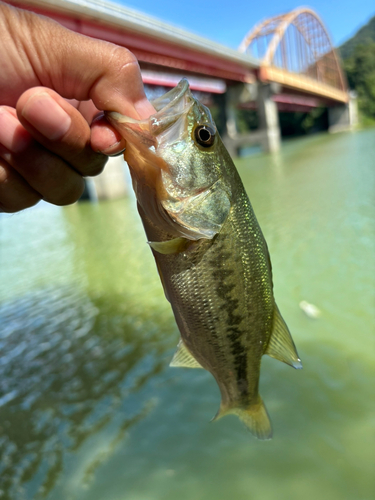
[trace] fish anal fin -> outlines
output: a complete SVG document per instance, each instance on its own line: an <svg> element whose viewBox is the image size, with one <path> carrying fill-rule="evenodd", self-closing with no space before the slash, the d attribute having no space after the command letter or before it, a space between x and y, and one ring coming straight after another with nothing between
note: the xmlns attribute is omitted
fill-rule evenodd
<svg viewBox="0 0 375 500"><path fill-rule="evenodd" d="M275 305L273 328L273 330L265 353L272 357L289 365L297 369L302 369L302 364L299 357L294 343L288 328L279 311L278 307Z"/></svg>
<svg viewBox="0 0 375 500"><path fill-rule="evenodd" d="M177 367L198 368L203 368L188 350L182 340L180 340L175 353L170 364L171 367Z"/></svg>
<svg viewBox="0 0 375 500"><path fill-rule="evenodd" d="M235 414L245 425L248 430L257 438L261 440L268 440L272 438L272 427L268 413L264 404L260 396L259 395L257 401L247 406L240 405L238 406L226 406L222 404L217 414L213 420L217 420L226 415L231 414Z"/></svg>
<svg viewBox="0 0 375 500"><path fill-rule="evenodd" d="M185 250L192 241L182 237L178 237L173 239L165 241L159 242L148 242L148 243L152 249L161 254L177 254Z"/></svg>

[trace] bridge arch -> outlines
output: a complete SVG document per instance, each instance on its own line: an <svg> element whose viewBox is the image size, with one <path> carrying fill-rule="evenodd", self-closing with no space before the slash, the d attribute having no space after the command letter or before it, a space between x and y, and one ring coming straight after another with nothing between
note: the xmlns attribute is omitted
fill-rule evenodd
<svg viewBox="0 0 375 500"><path fill-rule="evenodd" d="M309 90L309 81L312 92L314 87L312 80L319 87L323 96L341 101L347 101L347 86L345 77L341 68L339 58L333 46L327 31L318 15L309 8L301 7L286 14L280 15L266 20L254 27L245 37L239 47L239 51L248 53L260 60L260 78L266 80L275 81L293 87L293 80L297 86L306 86L305 90Z"/></svg>

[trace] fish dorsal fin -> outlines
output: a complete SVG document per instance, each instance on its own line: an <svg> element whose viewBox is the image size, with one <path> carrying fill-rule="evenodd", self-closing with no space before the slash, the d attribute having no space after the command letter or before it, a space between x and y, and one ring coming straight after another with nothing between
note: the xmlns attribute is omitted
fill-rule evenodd
<svg viewBox="0 0 375 500"><path fill-rule="evenodd" d="M198 368L203 368L186 348L182 340L180 340L175 353L170 364L171 367L177 367Z"/></svg>
<svg viewBox="0 0 375 500"><path fill-rule="evenodd" d="M280 313L276 304L275 303L273 330L266 350L266 354L291 366L297 369L303 368L300 360L294 343L288 328Z"/></svg>

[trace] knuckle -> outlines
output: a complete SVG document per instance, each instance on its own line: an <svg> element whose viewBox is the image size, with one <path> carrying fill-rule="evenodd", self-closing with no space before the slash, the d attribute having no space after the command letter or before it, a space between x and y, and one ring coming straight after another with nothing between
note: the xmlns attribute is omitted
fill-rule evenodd
<svg viewBox="0 0 375 500"><path fill-rule="evenodd" d="M15 213L24 210L33 206L37 204L42 198L35 193L30 193L24 193L22 196L18 197L15 196L10 199L4 200L0 200L0 211L6 213Z"/></svg>
<svg viewBox="0 0 375 500"><path fill-rule="evenodd" d="M22 176L11 167L8 163L1 159L0 160L0 211L7 213L14 213L23 210L32 206L39 202L42 196L28 184Z"/></svg>
<svg viewBox="0 0 375 500"><path fill-rule="evenodd" d="M80 198L83 193L85 186L84 178L80 177L75 179L75 182L69 184L63 187L59 186L59 187L49 191L43 198L46 201L53 204L58 206L62 206L69 205L74 203Z"/></svg>
<svg viewBox="0 0 375 500"><path fill-rule="evenodd" d="M108 159L105 155L98 153L94 153L85 164L80 166L79 170L82 175L87 176L97 176L103 171Z"/></svg>
<svg viewBox="0 0 375 500"><path fill-rule="evenodd" d="M134 54L131 51L124 47L116 46L113 50L113 63L117 66L117 70L130 65L135 64L138 66L138 61Z"/></svg>

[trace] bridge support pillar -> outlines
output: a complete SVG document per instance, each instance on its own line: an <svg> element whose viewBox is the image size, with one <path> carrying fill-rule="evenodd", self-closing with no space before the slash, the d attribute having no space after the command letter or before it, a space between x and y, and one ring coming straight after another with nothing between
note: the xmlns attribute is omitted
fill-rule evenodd
<svg viewBox="0 0 375 500"><path fill-rule="evenodd" d="M223 139L227 149L231 156L237 156L241 148L253 145L260 145L264 152L275 152L279 150L280 146L280 131L277 104L271 99L274 92L273 84L254 83L245 85L242 84L230 87L228 89L225 100L225 113L226 131L223 135ZM259 122L259 126L258 130L245 133L239 133L237 126L237 107L239 103L248 101L249 100L256 100Z"/></svg>
<svg viewBox="0 0 375 500"><path fill-rule="evenodd" d="M225 131L223 136L223 140L226 147L229 153L233 157L238 156L240 149L239 138L240 136L238 132L237 125L236 108L239 100L239 96L243 85L237 85L229 88L228 87L225 97L224 115L225 121Z"/></svg>
<svg viewBox="0 0 375 500"><path fill-rule="evenodd" d="M329 132L338 132L352 129L354 127L358 124L358 118L357 101L356 96L350 95L348 103L332 107L328 109L329 128Z"/></svg>
<svg viewBox="0 0 375 500"><path fill-rule="evenodd" d="M265 152L277 152L280 148L281 136L279 122L277 104L272 99L272 94L273 94L271 84L265 84L259 81L258 85L257 100L257 105L259 121L259 131L262 132L262 147Z"/></svg>

